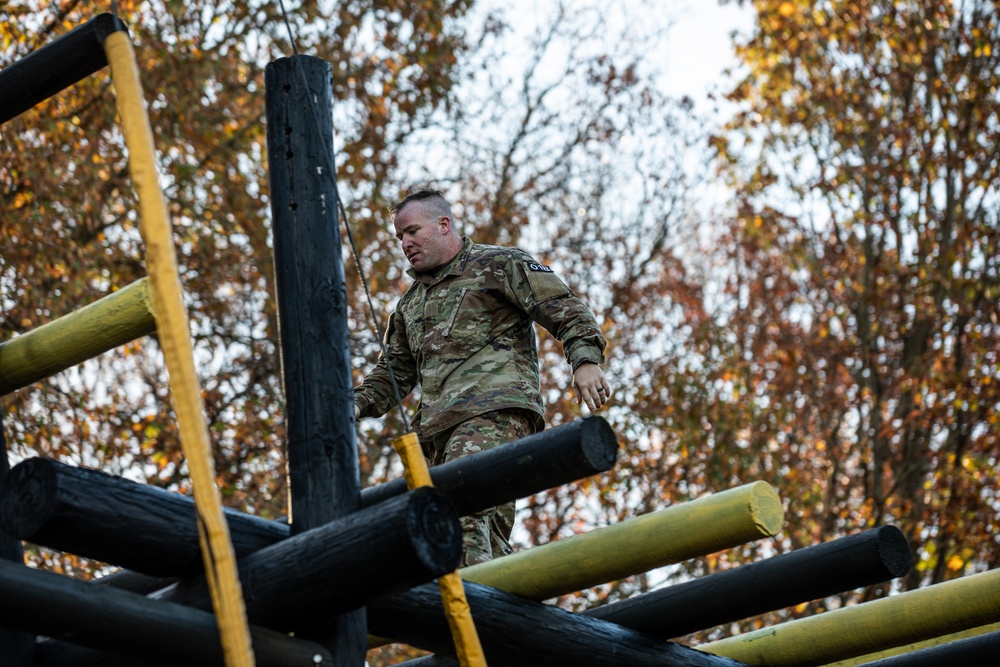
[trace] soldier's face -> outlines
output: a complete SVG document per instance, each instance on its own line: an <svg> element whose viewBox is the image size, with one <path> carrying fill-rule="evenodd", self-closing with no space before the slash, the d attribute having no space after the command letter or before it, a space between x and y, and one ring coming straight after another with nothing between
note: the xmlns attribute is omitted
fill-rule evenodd
<svg viewBox="0 0 1000 667"><path fill-rule="evenodd" d="M420 271L432 270L444 264L454 256L449 239L451 232L451 220L446 216L437 216L418 203L414 202L404 207L395 217L394 228L404 253L415 270Z"/></svg>

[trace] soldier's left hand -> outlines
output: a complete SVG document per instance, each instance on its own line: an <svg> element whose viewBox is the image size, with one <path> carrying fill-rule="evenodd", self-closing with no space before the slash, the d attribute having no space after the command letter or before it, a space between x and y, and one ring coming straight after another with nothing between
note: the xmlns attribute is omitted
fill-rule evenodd
<svg viewBox="0 0 1000 667"><path fill-rule="evenodd" d="M592 412L601 408L609 402L611 395L611 388L600 367L594 363L584 363L577 367L573 375L573 384L576 391L577 404L585 403Z"/></svg>

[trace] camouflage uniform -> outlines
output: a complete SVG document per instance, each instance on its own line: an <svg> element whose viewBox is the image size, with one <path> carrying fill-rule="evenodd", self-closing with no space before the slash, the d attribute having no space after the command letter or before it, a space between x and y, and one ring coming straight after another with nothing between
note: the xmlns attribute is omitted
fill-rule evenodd
<svg viewBox="0 0 1000 667"><path fill-rule="evenodd" d="M591 312L552 271L519 249L475 244L466 238L457 256L443 266L426 273L407 271L414 281L391 316L384 338L401 396L421 385L420 406L414 423L426 455L432 465L501 444L542 430L544 409L541 396L537 352L532 322L537 322L562 342L565 356L574 370L584 362L603 363L605 340ZM507 542L513 522L513 503L462 519L466 537L466 565L511 551ZM354 393L361 417L379 417L396 405L384 356Z"/></svg>

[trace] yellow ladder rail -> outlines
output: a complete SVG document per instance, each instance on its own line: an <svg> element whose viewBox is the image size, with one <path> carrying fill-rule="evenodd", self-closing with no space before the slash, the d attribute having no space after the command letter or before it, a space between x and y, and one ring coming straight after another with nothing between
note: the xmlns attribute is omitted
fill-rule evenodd
<svg viewBox="0 0 1000 667"><path fill-rule="evenodd" d="M462 580L457 571L439 577L438 581L445 612L455 645L458 658L462 667L487 667L485 657L465 594ZM431 478L416 435L411 432L393 440L393 446L402 459L406 481L409 489L425 486L433 486Z"/></svg>
<svg viewBox="0 0 1000 667"><path fill-rule="evenodd" d="M111 69L117 105L129 153L129 167L140 205L140 228L145 242L148 268L153 290L154 311L159 337L164 353L183 451L188 463L191 476L206 574L218 623L227 667L253 667L254 661L245 608L238 578L235 557L215 478L209 435L195 366L188 319L183 302L175 249L163 193L159 184L152 133L144 103L135 55L127 33L120 31L107 36L104 46Z"/></svg>

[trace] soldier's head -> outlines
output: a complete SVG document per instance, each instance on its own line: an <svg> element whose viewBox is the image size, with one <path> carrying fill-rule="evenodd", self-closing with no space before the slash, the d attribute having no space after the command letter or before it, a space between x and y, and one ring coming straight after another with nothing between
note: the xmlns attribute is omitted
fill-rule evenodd
<svg viewBox="0 0 1000 667"><path fill-rule="evenodd" d="M425 189L410 194L390 209L390 217L393 222L396 236L400 241L404 253L415 270L423 272L432 270L445 264L457 255L462 248L463 242L454 223L450 207L440 191Z"/></svg>

